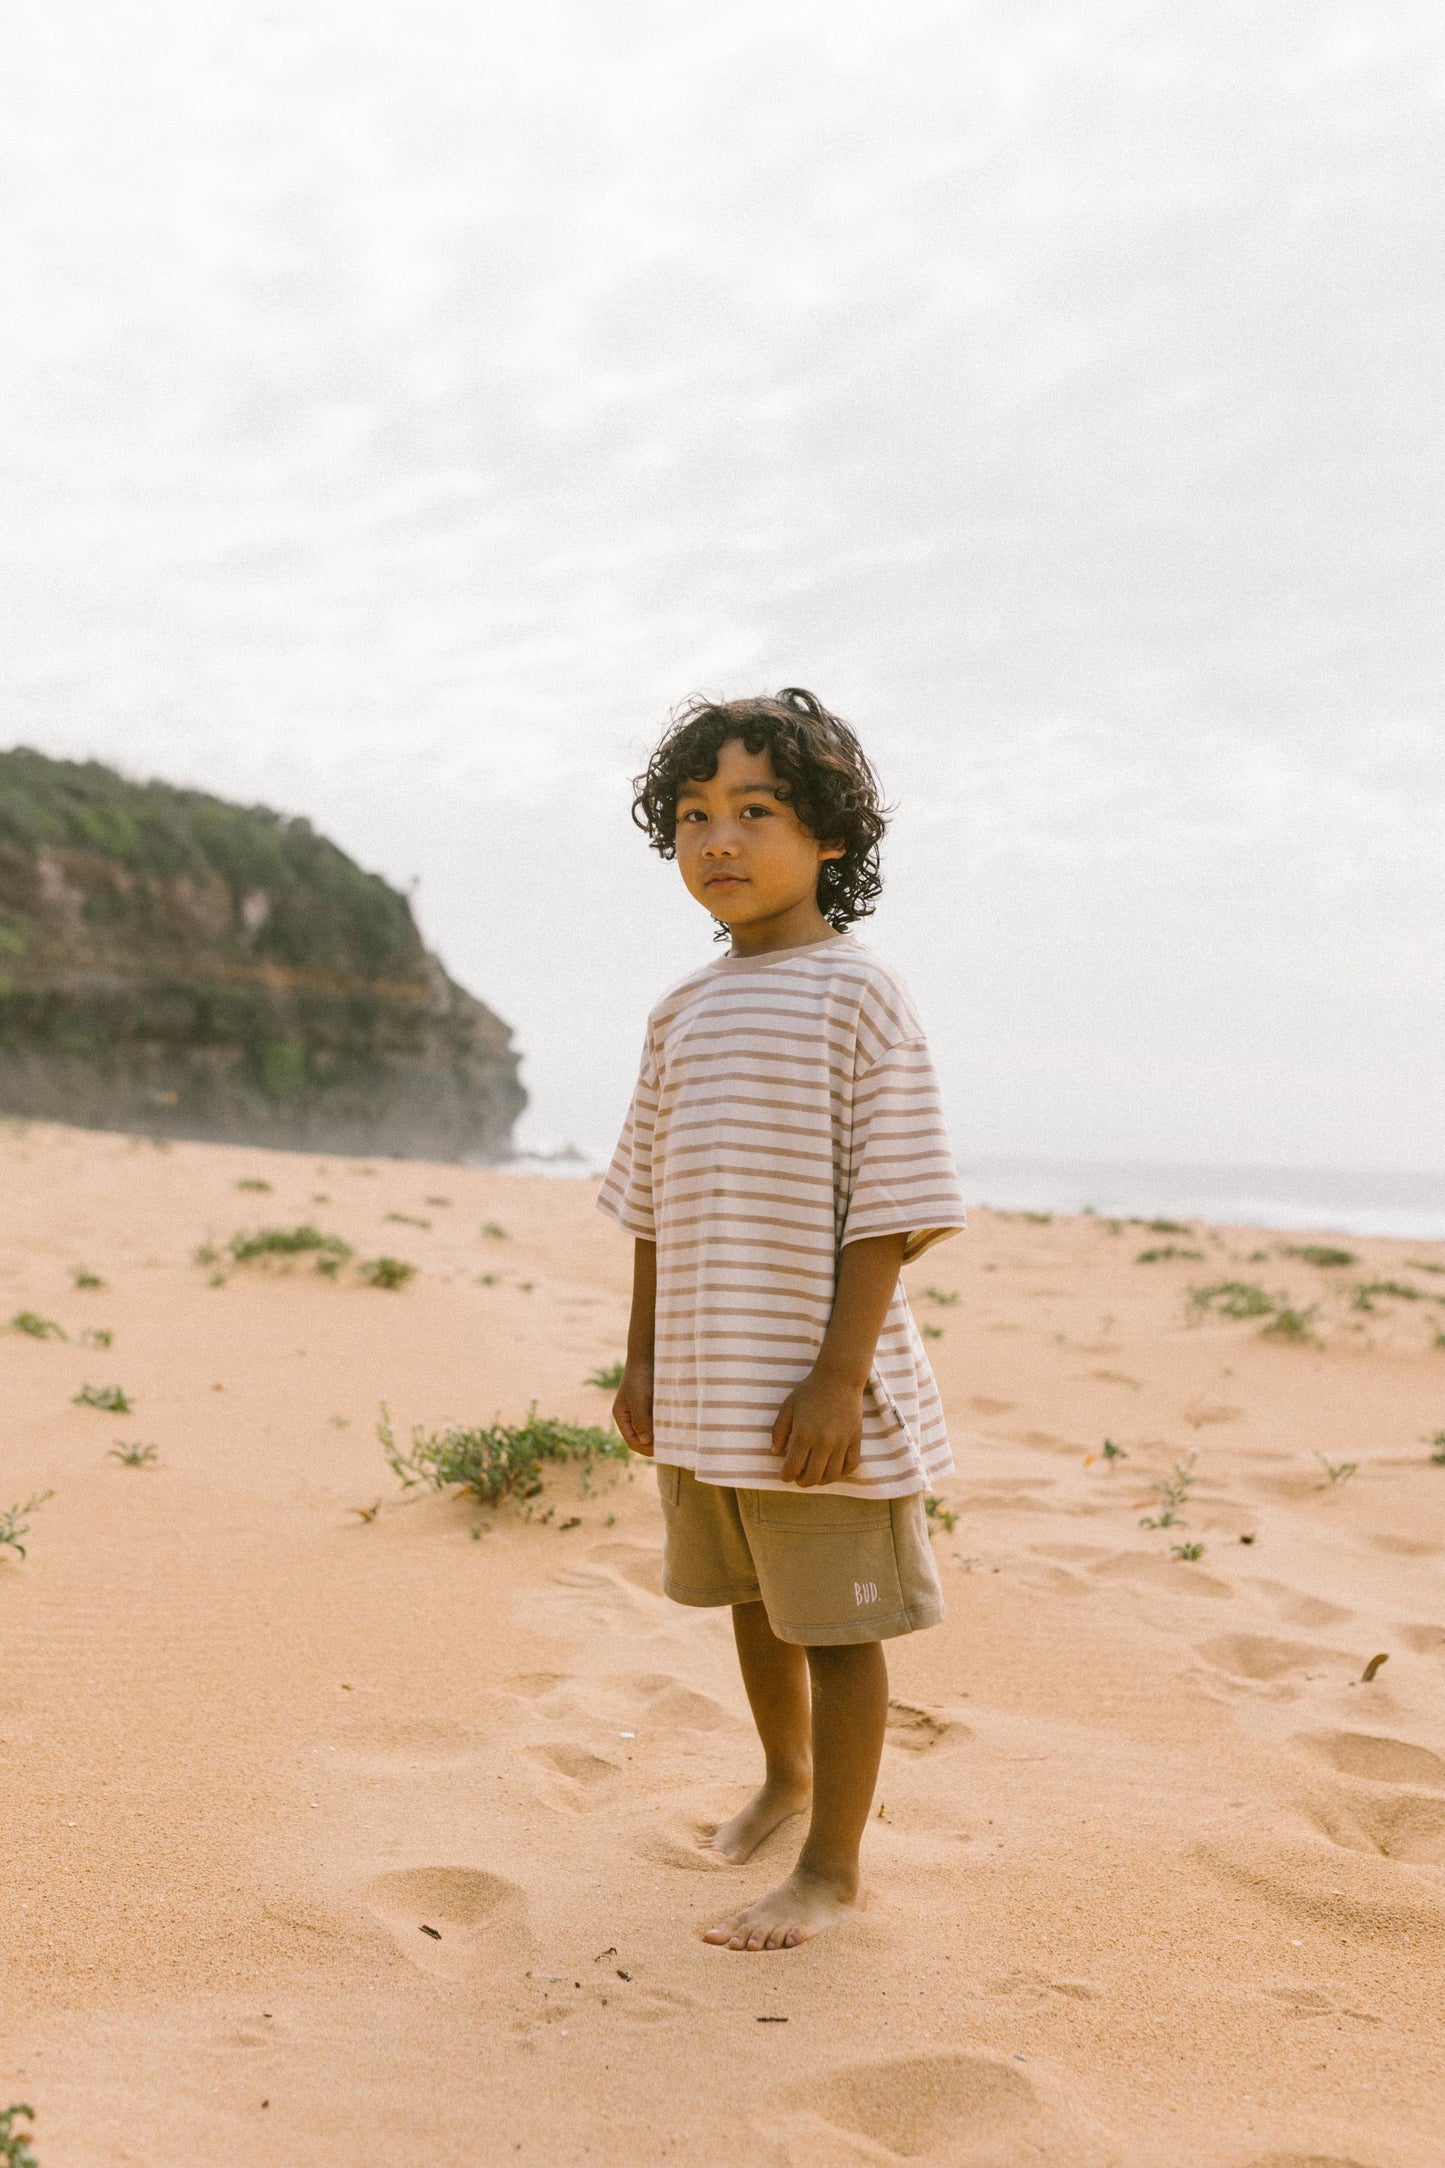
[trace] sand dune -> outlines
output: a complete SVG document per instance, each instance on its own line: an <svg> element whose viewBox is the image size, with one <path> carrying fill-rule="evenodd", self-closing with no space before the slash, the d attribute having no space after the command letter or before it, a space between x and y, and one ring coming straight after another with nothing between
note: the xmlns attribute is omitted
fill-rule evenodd
<svg viewBox="0 0 1445 2168"><path fill-rule="evenodd" d="M609 1396L582 1381L621 1351L629 1258L586 1183L129 1140L35 1127L1 1137L0 1319L28 1311L64 1334L0 1333L6 1415L0 1509L42 1490L23 1562L0 1548L3 1997L0 2098L33 2101L42 2168L340 2168L587 2160L816 2168L900 2161L1001 2168L1440 2168L1445 2142L1445 1473L1428 1442L1445 1427L1445 1246L1351 1241L1347 1267L1287 1254L1320 1238L987 1214L911 1273L959 1453L935 1539L950 1607L945 1627L892 1646L894 1713L867 1855L872 1903L854 1925L785 1956L743 1957L702 1946L699 1931L778 1876L796 1825L740 1870L699 1849L697 1831L746 1796L755 1756L725 1619L660 1597L660 1519L647 1470L554 1473L531 1511L398 1488L374 1437L383 1399L401 1428L542 1412L601 1422ZM419 1268L401 1289L224 1260L234 1231L307 1222ZM1229 1295L1191 1309L1191 1287L1258 1286L1273 1307ZM130 1413L74 1404L82 1388L117 1385ZM1187 1480L1168 1526L1162 1489L1179 1463ZM157 1449L144 1466L112 1457L117 1441Z"/></svg>

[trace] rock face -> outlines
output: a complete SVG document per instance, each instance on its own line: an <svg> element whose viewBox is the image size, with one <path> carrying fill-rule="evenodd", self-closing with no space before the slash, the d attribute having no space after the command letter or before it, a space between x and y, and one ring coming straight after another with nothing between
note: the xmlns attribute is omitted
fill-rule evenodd
<svg viewBox="0 0 1445 2168"><path fill-rule="evenodd" d="M100 764L60 762L25 749L0 754L0 1109L12 1114L150 1134L340 1151L457 1159L506 1157L513 1123L526 1101L508 1027L454 982L423 946L406 899L301 821L156 783L136 785Z"/></svg>

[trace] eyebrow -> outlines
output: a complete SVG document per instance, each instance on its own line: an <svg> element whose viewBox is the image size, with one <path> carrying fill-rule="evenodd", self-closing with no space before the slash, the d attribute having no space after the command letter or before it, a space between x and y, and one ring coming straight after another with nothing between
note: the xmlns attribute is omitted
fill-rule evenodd
<svg viewBox="0 0 1445 2168"><path fill-rule="evenodd" d="M780 783L772 781L762 780L729 787L728 795L734 798L758 792L766 792L778 797ZM687 779L679 787L677 794L678 801L689 796L700 797L705 787L703 779Z"/></svg>

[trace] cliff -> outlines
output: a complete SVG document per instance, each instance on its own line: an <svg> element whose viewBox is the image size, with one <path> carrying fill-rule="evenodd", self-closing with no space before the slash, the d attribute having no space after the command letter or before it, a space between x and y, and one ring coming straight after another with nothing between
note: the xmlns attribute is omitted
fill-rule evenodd
<svg viewBox="0 0 1445 2168"><path fill-rule="evenodd" d="M423 945L405 897L356 864L306 822L159 783L133 784L102 764L61 762L21 748L0 755L0 1110L92 1127L323 1150L447 1158L504 1157L525 1098L508 1027L451 979Z"/></svg>

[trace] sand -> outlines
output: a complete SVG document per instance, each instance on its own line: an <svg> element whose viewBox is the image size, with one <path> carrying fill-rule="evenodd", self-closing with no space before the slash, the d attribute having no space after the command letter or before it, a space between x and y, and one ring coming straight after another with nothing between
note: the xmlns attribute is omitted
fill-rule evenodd
<svg viewBox="0 0 1445 2168"><path fill-rule="evenodd" d="M1356 1241L1357 1267L1326 1269L1287 1255L1284 1235L989 1214L912 1270L959 1457L936 1542L950 1613L943 1628L890 1645L895 1714L866 1848L870 1906L846 1927L790 1954L748 1957L703 1946L699 1933L786 1868L798 1824L735 1869L698 1850L697 1829L743 1801L758 1772L725 1616L671 1607L659 1594L660 1521L648 1469L553 1474L531 1513L398 1487L374 1436L383 1399L401 1428L542 1412L604 1422L609 1395L583 1380L621 1352L630 1258L584 1182L132 1140L36 1126L1 1133L0 1319L30 1309L68 1337L0 1333L5 1400L0 1509L44 1489L23 1561L0 1549L1 2099L33 2102L41 2168L412 2168L483 2162L1055 2164L1055 2168L1438 2168L1445 2156L1445 1479L1428 1442L1445 1420L1445 1247ZM251 1265L214 1278L192 1253L243 1228L308 1221L419 1267L400 1291ZM1188 1307L1187 1289L1234 1278L1320 1306L1303 1343ZM1183 1525L1150 1530L1156 1480L1197 1452ZM119 1383L135 1401L125 1416L72 1404L82 1386ZM1374 1278L1420 1290L1352 1309L1352 1288ZM110 1457L117 1440L157 1447L144 1467Z"/></svg>

